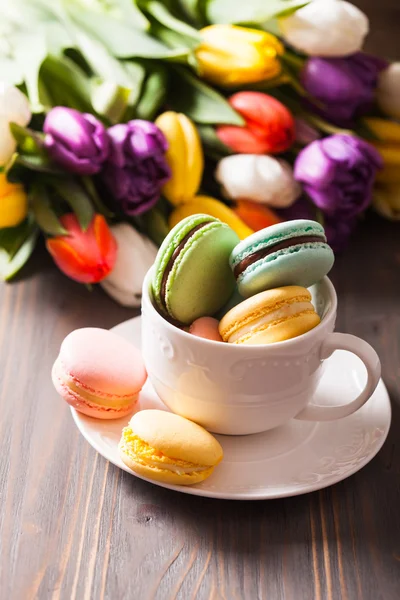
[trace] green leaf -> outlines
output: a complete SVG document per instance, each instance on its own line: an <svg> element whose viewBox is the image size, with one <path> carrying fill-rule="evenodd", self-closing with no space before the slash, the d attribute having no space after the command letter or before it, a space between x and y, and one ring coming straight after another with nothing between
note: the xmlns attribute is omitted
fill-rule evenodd
<svg viewBox="0 0 400 600"><path fill-rule="evenodd" d="M148 120L152 121L165 100L166 96L168 76L165 68L161 67L154 67L150 72L144 83L140 100L136 107L136 117L140 119Z"/></svg>
<svg viewBox="0 0 400 600"><path fill-rule="evenodd" d="M169 231L169 227L166 219L163 215L161 211L156 207L147 212L143 217L144 228L147 235L156 245L160 246Z"/></svg>
<svg viewBox="0 0 400 600"><path fill-rule="evenodd" d="M197 128L199 132L203 145L205 153L213 159L218 160L233 153L232 150L220 141L216 134L215 128L209 125L198 125Z"/></svg>
<svg viewBox="0 0 400 600"><path fill-rule="evenodd" d="M22 153L33 154L38 154L43 153L43 145L44 135L36 131L19 125L15 123L10 123L10 129L13 136L17 142L18 146Z"/></svg>
<svg viewBox="0 0 400 600"><path fill-rule="evenodd" d="M90 78L76 63L66 56L59 57L47 56L41 68L40 75L48 93L53 97L57 90L63 98L67 99L61 104L66 105L69 98L68 106L79 110L92 112L92 106L90 96Z"/></svg>
<svg viewBox="0 0 400 600"><path fill-rule="evenodd" d="M39 231L32 218L28 217L23 223L16 227L4 229L0 230L0 278L7 281L16 275L28 260L32 253L36 243Z"/></svg>
<svg viewBox="0 0 400 600"><path fill-rule="evenodd" d="M287 16L291 13L300 8L307 5L310 1L298 0L248 0L247 2L242 0L209 0L206 4L206 15L210 23L219 24L231 23L254 24L260 25L278 16Z"/></svg>
<svg viewBox="0 0 400 600"><path fill-rule="evenodd" d="M66 178L49 177L45 179L49 186L56 191L59 196L67 202L72 209L76 216L82 229L86 231L94 216L94 212L91 200L86 190L82 186L72 179Z"/></svg>
<svg viewBox="0 0 400 600"><path fill-rule="evenodd" d="M198 31L183 21L173 16L168 10L164 4L156 0L147 0L144 4L148 12L161 24L165 27L183 36L193 39L197 46L200 43L201 39Z"/></svg>
<svg viewBox="0 0 400 600"><path fill-rule="evenodd" d="M184 113L196 122L204 124L224 124L243 125L244 121L240 115L233 109L223 96L211 87L194 76L188 70L181 68L175 68L171 74L171 81L168 99L168 103L174 110Z"/></svg>
<svg viewBox="0 0 400 600"><path fill-rule="evenodd" d="M110 219L115 216L113 212L104 204L99 195L94 184L92 179L85 176L81 178L82 185L83 184L95 207L97 212L103 214L106 218Z"/></svg>
<svg viewBox="0 0 400 600"><path fill-rule="evenodd" d="M17 154L15 158L15 164L23 166L30 170L44 173L59 174L63 174L64 172L50 161L46 156L36 155L21 154Z"/></svg>
<svg viewBox="0 0 400 600"><path fill-rule="evenodd" d="M77 29L88 34L99 42L114 56L118 58L132 58L136 57L147 58L171 58L186 54L181 51L174 51L169 48L143 31L133 29L131 25L105 15L90 13L86 11L78 10L73 6L69 6L69 11Z"/></svg>
<svg viewBox="0 0 400 600"><path fill-rule="evenodd" d="M64 235L68 233L62 225L53 209L52 209L49 196L47 191L43 185L38 185L32 189L29 195L29 202L33 212L36 221L40 228L46 233L50 235Z"/></svg>
<svg viewBox="0 0 400 600"><path fill-rule="evenodd" d="M178 4L181 9L186 17L195 24L199 26L202 26L206 24L205 15L205 10L206 0L178 0Z"/></svg>

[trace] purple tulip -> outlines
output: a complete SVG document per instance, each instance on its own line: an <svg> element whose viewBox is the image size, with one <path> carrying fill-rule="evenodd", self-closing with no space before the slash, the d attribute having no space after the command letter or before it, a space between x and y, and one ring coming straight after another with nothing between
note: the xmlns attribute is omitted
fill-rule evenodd
<svg viewBox="0 0 400 600"><path fill-rule="evenodd" d="M109 153L109 141L104 126L92 114L85 114L73 109L60 106L52 109L48 114L44 122L45 146L50 157L70 172L82 175L92 175L99 172Z"/></svg>
<svg viewBox="0 0 400 600"><path fill-rule="evenodd" d="M166 161L165 156L168 144L161 130L153 123L143 120L134 120L124 124L119 124L109 128L108 133L110 141L110 156L104 171L104 181L116 200L118 201L123 212L131 216L141 214L149 210L159 199L161 187L171 176L170 169Z"/></svg>
<svg viewBox="0 0 400 600"><path fill-rule="evenodd" d="M301 73L301 82L306 90L322 107L313 105L313 110L334 123L344 126L350 126L356 117L367 112L373 103L379 72L387 67L387 61L359 52L350 56L339 58L310 57L306 62Z"/></svg>
<svg viewBox="0 0 400 600"><path fill-rule="evenodd" d="M382 160L378 152L368 143L356 137L349 135L335 135L313 142L302 150L297 157L294 168L295 179L303 183L304 190L312 200L316 206L329 216L343 220L352 218L365 209L371 201L372 189L377 170L383 167Z"/></svg>

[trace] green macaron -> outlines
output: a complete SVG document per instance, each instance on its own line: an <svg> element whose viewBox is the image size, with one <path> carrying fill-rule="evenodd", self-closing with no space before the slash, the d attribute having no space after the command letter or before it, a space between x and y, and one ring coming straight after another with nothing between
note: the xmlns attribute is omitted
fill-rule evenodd
<svg viewBox="0 0 400 600"><path fill-rule="evenodd" d="M208 215L198 214L185 218L171 230L161 245L155 261L152 285L153 296L158 309L167 317L181 324L189 324L201 316L213 316L227 301L235 288L235 280L229 265L229 255L240 240L235 232L226 224Z"/></svg>

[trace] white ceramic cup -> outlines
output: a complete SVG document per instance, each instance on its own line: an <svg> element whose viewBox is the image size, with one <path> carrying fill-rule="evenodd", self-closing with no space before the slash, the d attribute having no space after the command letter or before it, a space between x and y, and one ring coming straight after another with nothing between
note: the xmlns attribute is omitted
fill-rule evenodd
<svg viewBox="0 0 400 600"><path fill-rule="evenodd" d="M379 358L374 349L365 341L352 335L334 332L337 304L337 296L333 285L327 277L310 289L316 309L321 318L320 324L309 332L293 339L268 345L239 345L210 341L191 335L172 325L160 315L153 305L151 288L152 268L144 280L142 300L142 352L148 375L158 395L173 412L199 423L211 432L235 435L257 433L277 427L293 418L312 421L324 421L340 419L357 411L372 395L379 381L381 370ZM348 350L358 356L363 362L367 371L367 381L359 396L348 404L333 406L318 406L311 402L322 372L321 365L336 349Z"/></svg>

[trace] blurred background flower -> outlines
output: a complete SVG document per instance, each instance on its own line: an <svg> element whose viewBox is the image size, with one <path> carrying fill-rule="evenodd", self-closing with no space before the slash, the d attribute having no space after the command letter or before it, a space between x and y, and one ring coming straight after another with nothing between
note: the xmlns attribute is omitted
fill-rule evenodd
<svg viewBox="0 0 400 600"><path fill-rule="evenodd" d="M202 178L204 162L201 141L197 129L192 121L185 114L168 111L160 115L155 122L164 135L168 145L165 158L170 170L171 176L164 184L162 190L163 194L174 206L191 200L197 192Z"/></svg>
<svg viewBox="0 0 400 600"><path fill-rule="evenodd" d="M23 186L22 185L10 183L4 173L0 173L0 228L14 227L23 221L27 214L28 206L27 195Z"/></svg>
<svg viewBox="0 0 400 600"><path fill-rule="evenodd" d="M107 132L110 143L110 152L108 160L103 172L103 179L114 199L116 204L124 214L132 216L142 214L155 205L159 198L162 185L169 179L171 173L167 163L165 155L168 145L166 138L159 128L152 122L141 120L132 120L125 124L120 124L110 127Z"/></svg>
<svg viewBox="0 0 400 600"><path fill-rule="evenodd" d="M323 106L313 105L313 111L318 113L325 117L333 123L345 126L350 126L354 124L354 119L371 109L374 99L379 73L387 65L386 61L377 58L363 53L359 52L350 56L341 58L330 58L312 57L307 60L301 72L300 78L305 90Z"/></svg>
<svg viewBox="0 0 400 600"><path fill-rule="evenodd" d="M301 182L305 191L317 207L329 216L338 218L338 220L351 219L364 210L370 204L372 197L372 189L377 171L382 167L382 160L379 154L370 144L354 136L338 134L313 142L302 150L296 160L294 170L296 180Z"/></svg>
<svg viewBox="0 0 400 600"><path fill-rule="evenodd" d="M25 126L31 121L31 112L28 98L19 89L4 82L0 82L0 165L5 165L11 158L17 147L17 143L10 130L10 123L15 123L20 126Z"/></svg>
<svg viewBox="0 0 400 600"><path fill-rule="evenodd" d="M201 42L194 52L199 65L200 74L203 78L223 87L229 87L258 82L276 77L281 71L281 66L279 58L284 52L283 46L275 36L264 31L231 25L217 24L203 28L200 32Z"/></svg>
<svg viewBox="0 0 400 600"><path fill-rule="evenodd" d="M289 149L293 143L295 135L294 128L294 120L288 109L280 102L271 96L261 92L243 91L235 94L229 98L229 103L245 119L245 126L241 127L228 125L219 126L216 131L219 139L234 152L256 154L270 153L274 154L283 152Z"/></svg>
<svg viewBox="0 0 400 600"><path fill-rule="evenodd" d="M368 17L359 8L344 0L314 0L287 17L279 18L279 27L284 41L300 51L310 56L335 57L347 56L359 51L363 45L364 39L369 29Z"/></svg>
<svg viewBox="0 0 400 600"><path fill-rule="evenodd" d="M123 306L132 307L138 307L141 305L142 289L143 280L145 275L154 262L157 252L157 246L149 239L137 231L130 225L126 223L120 223L111 227L112 234L116 240L118 246L118 250L116 260L111 272L106 278L102 279L101 284L104 290L114 299Z"/></svg>
<svg viewBox="0 0 400 600"><path fill-rule="evenodd" d="M299 196L301 192L301 186L295 181L291 167L286 161L265 155L245 154L237 154L223 158L218 164L215 173L216 180L222 185L224 195L232 199L245 199L265 204L272 207L283 207L290 206Z"/></svg>
<svg viewBox="0 0 400 600"><path fill-rule="evenodd" d="M95 214L87 230L83 230L74 214L70 213L60 217L61 226L68 232L64 235L60 235L50 238L46 241L46 247L60 270L72 279L81 283L92 284L100 281L109 275L115 264L117 253L117 244L109 228L103 215Z"/></svg>
<svg viewBox="0 0 400 600"><path fill-rule="evenodd" d="M105 128L100 121L90 114L84 114L76 110L60 106L52 109L46 116L43 129L46 134L44 144L50 157L57 163L61 165L69 172L84 175L92 175L99 172L108 156L109 144Z"/></svg>

